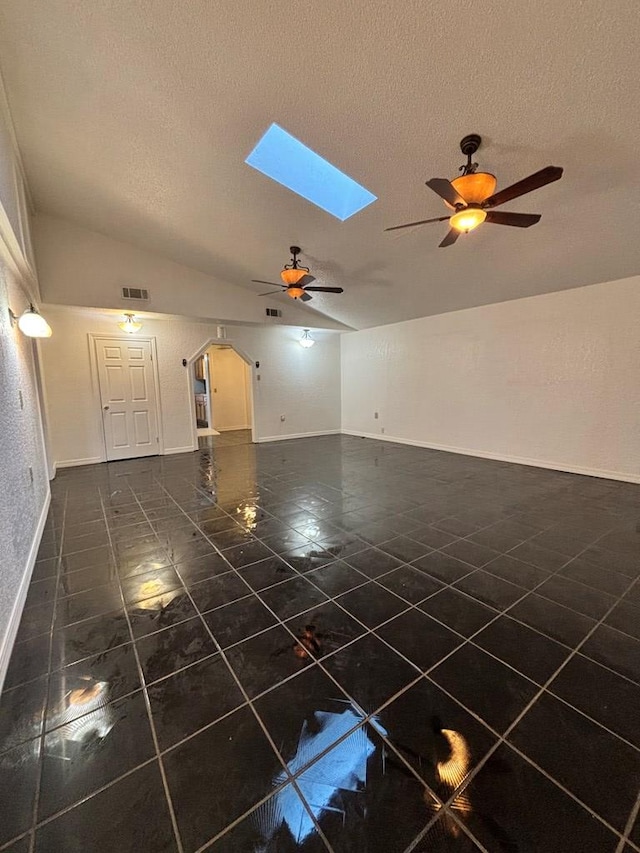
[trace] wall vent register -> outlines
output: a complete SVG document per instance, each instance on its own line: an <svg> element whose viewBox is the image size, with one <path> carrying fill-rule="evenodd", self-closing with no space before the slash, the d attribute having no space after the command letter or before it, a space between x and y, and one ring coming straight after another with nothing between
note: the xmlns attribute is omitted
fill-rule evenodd
<svg viewBox="0 0 640 853"><path fill-rule="evenodd" d="M282 311L278 309L272 308L266 308L265 310L266 316L271 317L282 317Z"/></svg>
<svg viewBox="0 0 640 853"><path fill-rule="evenodd" d="M148 301L150 297L148 289L128 287L122 287L122 298L129 300Z"/></svg>

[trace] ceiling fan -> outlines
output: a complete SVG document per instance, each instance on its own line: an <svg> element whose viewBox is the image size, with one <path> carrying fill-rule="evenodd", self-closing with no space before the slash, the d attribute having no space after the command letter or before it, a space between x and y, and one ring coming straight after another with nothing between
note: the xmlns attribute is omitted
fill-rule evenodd
<svg viewBox="0 0 640 853"><path fill-rule="evenodd" d="M300 264L297 257L301 252L300 247L291 246L290 250L292 254L291 262L285 265L280 274L283 284L260 280L251 280L255 283L267 284L280 289L259 294L261 296L265 296L283 292L292 298L306 302L312 299L310 292L343 293L343 288L334 287L310 286L316 279L310 273L309 268Z"/></svg>
<svg viewBox="0 0 640 853"><path fill-rule="evenodd" d="M467 163L460 167L461 176L451 181L443 178L433 178L425 183L455 212L451 215L409 223L385 229L391 231L436 222L449 221L449 231L438 246L445 247L454 244L462 232L467 233L484 222L524 228L532 226L540 220L541 214L526 214L491 210L496 207L555 181L561 178L564 169L554 166L549 166L496 193L496 176L487 172L477 172L478 163L472 163L472 157L480 147L481 137L475 133L463 138L460 144L461 151L467 158Z"/></svg>

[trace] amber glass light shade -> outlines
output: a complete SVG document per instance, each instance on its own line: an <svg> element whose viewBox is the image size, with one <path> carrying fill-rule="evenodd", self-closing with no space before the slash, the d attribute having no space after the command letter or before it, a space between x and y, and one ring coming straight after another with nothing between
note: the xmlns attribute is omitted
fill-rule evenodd
<svg viewBox="0 0 640 853"><path fill-rule="evenodd" d="M286 292L288 296L295 299L303 295L305 291L303 288L293 285L289 285Z"/></svg>
<svg viewBox="0 0 640 853"><path fill-rule="evenodd" d="M462 198L469 204L473 203L479 204L492 195L495 191L497 181L493 174L482 172L476 172L456 178L450 182Z"/></svg>
<svg viewBox="0 0 640 853"><path fill-rule="evenodd" d="M462 232L468 232L474 229L486 219L486 212L482 209L478 207L468 207L454 214L449 221L450 226L455 229Z"/></svg>
<svg viewBox="0 0 640 853"><path fill-rule="evenodd" d="M283 269L280 274L284 283L288 285L295 285L308 274L307 270L298 269L294 268L295 269Z"/></svg>

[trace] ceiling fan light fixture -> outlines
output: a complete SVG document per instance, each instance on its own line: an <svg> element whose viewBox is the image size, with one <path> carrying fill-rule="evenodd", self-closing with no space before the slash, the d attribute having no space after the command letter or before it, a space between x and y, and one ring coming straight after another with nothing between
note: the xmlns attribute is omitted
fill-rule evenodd
<svg viewBox="0 0 640 853"><path fill-rule="evenodd" d="M473 172L461 176L451 181L451 183L459 195L468 203L480 204L492 195L495 191L497 180L493 174L484 172Z"/></svg>
<svg viewBox="0 0 640 853"><path fill-rule="evenodd" d="M284 268L280 274L282 281L287 285L296 285L303 278L310 272L306 269L298 268L289 268L291 269Z"/></svg>
<svg viewBox="0 0 640 853"><path fill-rule="evenodd" d="M304 329L301 337L299 341L300 345L304 348L310 348L315 345L315 341L310 335L310 329Z"/></svg>
<svg viewBox="0 0 640 853"><path fill-rule="evenodd" d="M293 284L288 286L286 291L287 295L294 299L301 297L305 293L304 289Z"/></svg>
<svg viewBox="0 0 640 853"><path fill-rule="evenodd" d="M449 221L450 226L458 231L467 233L477 227L485 221L487 214L481 207L469 206L452 215Z"/></svg>

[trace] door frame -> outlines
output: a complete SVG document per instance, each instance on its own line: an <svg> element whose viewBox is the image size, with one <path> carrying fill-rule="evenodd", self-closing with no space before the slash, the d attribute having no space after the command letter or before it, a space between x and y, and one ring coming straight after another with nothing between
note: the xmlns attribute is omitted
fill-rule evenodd
<svg viewBox="0 0 640 853"><path fill-rule="evenodd" d="M206 353L211 346L219 345L231 348L245 363L249 369L250 379L249 386L249 393L251 408L251 431L252 443L257 443L256 418L256 383L255 362L249 355L234 343L232 339L211 337L188 361L186 373L188 385L187 389L192 427L193 451L199 450L195 409L193 404L194 394L194 373L193 366L198 357ZM208 373L210 379L210 368L207 364ZM209 381L207 390L210 390L211 382ZM213 413L211 409L211 420L213 423Z"/></svg>
<svg viewBox="0 0 640 853"><path fill-rule="evenodd" d="M154 385L156 402L156 420L159 440L158 455L164 455L165 451L159 376L156 340L156 336L118 335L88 333L88 341L92 391L94 403L94 409L97 413L97 421L102 445L100 462L107 462L107 450L101 399L98 364L97 345L98 340L113 340L130 342L134 340L148 342L151 348L152 360L152 373Z"/></svg>

